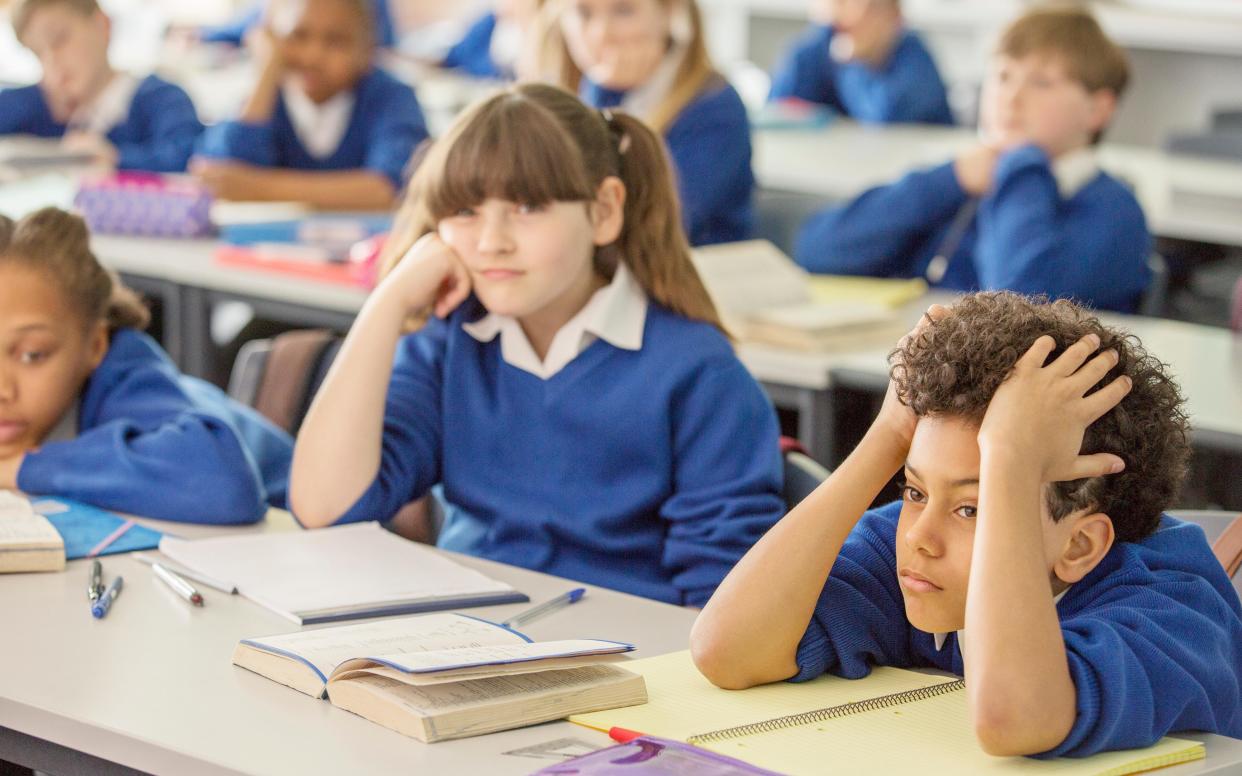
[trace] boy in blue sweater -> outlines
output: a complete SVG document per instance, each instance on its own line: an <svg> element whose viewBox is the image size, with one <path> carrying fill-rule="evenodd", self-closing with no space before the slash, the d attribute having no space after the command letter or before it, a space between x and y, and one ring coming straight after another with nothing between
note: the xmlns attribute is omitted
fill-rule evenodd
<svg viewBox="0 0 1242 776"><path fill-rule="evenodd" d="M24 134L61 139L66 150L88 154L98 165L109 168L163 172L183 172L202 128L190 99L182 89L152 75L142 79L114 70L109 63L110 21L94 0L22 0L13 7L11 17L16 37L38 58L44 74L39 84L0 91L0 134Z"/></svg>
<svg viewBox="0 0 1242 776"><path fill-rule="evenodd" d="M268 24L254 40L261 71L257 83L238 119L209 128L204 135L191 170L221 198L241 200L295 200L326 209L368 210L389 208L403 184L405 168L416 145L427 137L424 119L413 90L373 65L374 45L369 3L364 0L273 0L267 6Z"/></svg>
<svg viewBox="0 0 1242 776"><path fill-rule="evenodd" d="M820 0L824 22L813 25L797 40L773 73L769 100L794 98L825 105L863 123L922 123L952 125L954 121L943 82L932 57L917 34L905 28L899 0Z"/></svg>
<svg viewBox="0 0 1242 776"><path fill-rule="evenodd" d="M766 535L730 573L693 627L692 647L699 670L719 686L736 688L785 679L806 680L826 672L859 679L875 665L932 667L966 676L973 728L983 749L995 755L1072 755L1148 746L1167 733L1192 729L1242 737L1242 605L1199 527L1161 514L1178 492L1188 460L1187 421L1175 383L1131 336L1109 328L1068 300L1048 303L1003 291L968 296L950 310L936 306L895 352L889 393L870 431L838 470ZM867 507L894 472L905 469L902 501L869 512Z"/></svg>
<svg viewBox="0 0 1242 776"><path fill-rule="evenodd" d="M543 0L498 0L492 10L477 19L468 29L461 39L448 50L439 64L445 68L455 70L470 76L483 79L514 79L522 52L525 37L531 34L532 26Z"/></svg>
<svg viewBox="0 0 1242 776"><path fill-rule="evenodd" d="M229 399L215 386L181 375L157 344L141 332L149 315L136 297L108 274L90 252L85 224L79 217L48 207L15 222L0 216L0 488L18 488L28 493L60 495L125 513L195 523L248 523L262 519L268 505L284 506L293 440L255 412Z"/></svg>
<svg viewBox="0 0 1242 776"><path fill-rule="evenodd" d="M1132 313L1151 279L1147 262L1152 244L1140 206L1128 187L1099 169L1093 150L1109 121L1129 76L1125 57L1087 12L1066 7L1033 10L1013 23L1003 35L984 88L981 141L944 166L911 173L895 183L870 190L847 205L830 208L811 217L795 241L795 259L812 272L891 277L924 277L933 285L959 290L1002 289L1073 299L1103 309Z"/></svg>

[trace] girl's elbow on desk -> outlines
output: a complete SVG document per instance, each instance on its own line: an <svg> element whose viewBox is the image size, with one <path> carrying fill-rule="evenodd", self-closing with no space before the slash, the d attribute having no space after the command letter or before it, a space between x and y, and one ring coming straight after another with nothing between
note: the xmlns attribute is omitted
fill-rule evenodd
<svg viewBox="0 0 1242 776"><path fill-rule="evenodd" d="M791 655L789 659L789 666L776 669L758 664L755 651L746 649L744 643L739 650L739 639L732 638L709 623L704 626L702 614L692 628L690 640L690 652L697 669L710 682L721 689L738 690L789 678L797 673L797 667Z"/></svg>

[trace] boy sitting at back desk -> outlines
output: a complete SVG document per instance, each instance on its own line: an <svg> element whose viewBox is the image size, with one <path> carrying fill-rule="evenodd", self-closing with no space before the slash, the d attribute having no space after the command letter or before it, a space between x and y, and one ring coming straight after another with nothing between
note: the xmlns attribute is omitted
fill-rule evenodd
<svg viewBox="0 0 1242 776"><path fill-rule="evenodd" d="M385 209L392 205L403 181L404 170L416 145L428 136L424 120L413 90L373 65L374 43L368 0L273 0L268 5L268 27L254 37L261 74L238 119L207 129L190 169L221 198L239 200L295 200L326 209L358 210Z"/></svg>
<svg viewBox="0 0 1242 776"><path fill-rule="evenodd" d="M1002 291L967 297L950 310L936 306L896 351L888 395L870 431L838 470L759 541L721 584L693 627L691 645L698 668L715 684L732 689L785 679L804 681L827 672L854 679L868 675L872 665L933 667L965 676L974 730L984 751L999 755L1072 755L1147 746L1169 732L1198 729L1242 738L1242 605L1199 527L1162 514L1178 492L1188 458L1187 423L1175 383L1133 337L1111 329L1068 300L1049 304ZM904 468L903 500L868 512L868 506L894 473Z"/></svg>
<svg viewBox="0 0 1242 776"><path fill-rule="evenodd" d="M39 84L0 91L0 135L14 133L61 139L65 151L85 153L103 167L160 172L183 172L202 129L190 99L181 88L152 75L141 79L112 69L107 56L112 24L95 0L22 0L13 5L10 14L16 38L37 57L44 73Z"/></svg>
<svg viewBox="0 0 1242 776"><path fill-rule="evenodd" d="M1142 210L1128 187L1100 170L1093 150L1108 124L1129 76L1125 57L1087 12L1063 7L1030 10L1005 30L990 69L982 100L982 140L948 164L908 174L897 182L867 191L848 205L832 207L809 218L795 242L795 259L812 272L893 277L925 277L931 284L959 290L1002 289L1074 299L1104 309L1133 313L1151 279L1147 261L1152 246Z"/></svg>
<svg viewBox="0 0 1242 776"><path fill-rule="evenodd" d="M814 6L829 23L815 24L794 43L773 74L769 100L795 98L828 106L863 123L905 123L955 124L944 85L934 61L917 34L905 27L899 0L817 0Z"/></svg>

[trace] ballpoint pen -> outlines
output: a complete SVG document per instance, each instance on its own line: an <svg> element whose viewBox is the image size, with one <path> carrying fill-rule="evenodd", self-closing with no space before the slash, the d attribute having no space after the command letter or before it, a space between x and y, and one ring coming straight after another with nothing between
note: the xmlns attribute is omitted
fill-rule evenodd
<svg viewBox="0 0 1242 776"><path fill-rule="evenodd" d="M179 576L158 563L153 563L152 568L158 578L182 598L196 606L204 606L204 598L191 585Z"/></svg>
<svg viewBox="0 0 1242 776"><path fill-rule="evenodd" d="M112 581L104 592L97 601L93 603L92 610L93 616L98 619L102 618L106 616L112 604L119 595L123 586L123 577L117 576Z"/></svg>
<svg viewBox="0 0 1242 776"><path fill-rule="evenodd" d="M586 588L577 588L525 610L502 622L501 625L512 628L538 618L574 603L581 599L586 593Z"/></svg>
<svg viewBox="0 0 1242 776"><path fill-rule="evenodd" d="M88 598L93 605L102 595L104 591L104 587L102 581L102 568L100 560L94 560L91 565L90 578L88 586Z"/></svg>

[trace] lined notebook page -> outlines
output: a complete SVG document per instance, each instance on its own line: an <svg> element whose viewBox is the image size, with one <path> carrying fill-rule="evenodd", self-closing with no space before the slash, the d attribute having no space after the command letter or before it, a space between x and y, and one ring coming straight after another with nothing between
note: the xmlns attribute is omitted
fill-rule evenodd
<svg viewBox="0 0 1242 776"><path fill-rule="evenodd" d="M1150 749L1103 753L1086 759L1063 758L1047 761L1021 757L993 757L983 752L976 742L969 717L966 694L960 691L899 706L726 741L702 743L705 748L784 773L797 774L823 773L824 763L830 761L833 774L916 773L920 776L959 776L964 773L1039 774L1066 776L1134 773L1205 756L1202 743L1166 738Z"/></svg>
<svg viewBox="0 0 1242 776"><path fill-rule="evenodd" d="M712 685L695 669L688 650L657 657L626 662L626 669L645 676L650 701L644 705L570 717L571 721L605 731L616 726L664 737L684 740L694 735L890 694L945 683L949 678L884 667L875 669L865 682L825 676L807 683L795 684L780 682L741 691L723 690Z"/></svg>

